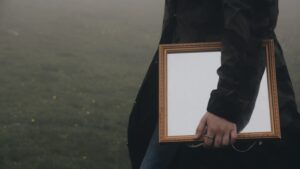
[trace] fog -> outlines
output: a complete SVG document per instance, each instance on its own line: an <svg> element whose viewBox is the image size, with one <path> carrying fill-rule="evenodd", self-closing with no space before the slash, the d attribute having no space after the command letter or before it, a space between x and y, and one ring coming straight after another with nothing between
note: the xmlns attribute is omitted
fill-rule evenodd
<svg viewBox="0 0 300 169"><path fill-rule="evenodd" d="M134 99L155 51L157 47L161 32L164 1L160 0L61 0L0 0L0 126L0 167L7 169L27 168L34 169L72 168L105 169L120 168L125 169L130 168L126 143L126 130L129 113ZM298 106L300 99L299 57L300 51L299 45L300 14L298 9L300 1L296 0L285 0L280 2L280 15L277 30L278 37L283 47L288 66L298 100Z"/></svg>

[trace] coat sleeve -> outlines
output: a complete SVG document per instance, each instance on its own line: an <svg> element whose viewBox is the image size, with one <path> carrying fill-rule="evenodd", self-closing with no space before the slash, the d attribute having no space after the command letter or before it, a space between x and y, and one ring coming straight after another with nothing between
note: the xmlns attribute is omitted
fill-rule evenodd
<svg viewBox="0 0 300 169"><path fill-rule="evenodd" d="M237 130L239 131L243 129L249 121L254 107L260 83L265 67L265 61L260 52L262 52L262 43L261 32L257 32L252 29L253 25L253 21L255 18L256 8L253 2L255 0L222 0L223 6L224 28L222 43L221 60L221 66L218 68L217 73L219 77L217 88L211 92L207 107L207 111L233 122L237 125Z"/></svg>

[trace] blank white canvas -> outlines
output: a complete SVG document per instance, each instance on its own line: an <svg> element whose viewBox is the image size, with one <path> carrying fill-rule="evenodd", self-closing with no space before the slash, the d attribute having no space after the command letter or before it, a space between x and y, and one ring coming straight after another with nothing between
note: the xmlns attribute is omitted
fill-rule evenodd
<svg viewBox="0 0 300 169"><path fill-rule="evenodd" d="M206 111L207 106L211 91L217 87L218 79L217 70L221 63L221 52L195 52L193 53L175 53L167 55L167 95L168 99L167 103L168 115L168 136L173 136L194 135L199 121ZM271 131L271 126L269 105L267 79L265 72L264 74L255 108L250 121L242 133L251 132L262 132Z"/></svg>

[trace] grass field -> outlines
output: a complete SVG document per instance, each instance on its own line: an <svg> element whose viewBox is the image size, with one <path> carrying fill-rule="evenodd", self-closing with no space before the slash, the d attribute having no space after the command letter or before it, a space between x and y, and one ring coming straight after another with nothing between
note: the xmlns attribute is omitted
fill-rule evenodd
<svg viewBox="0 0 300 169"><path fill-rule="evenodd" d="M159 39L161 25L163 2L158 0L148 1L129 0L125 2L118 0L21 0L0 0L0 169L130 169L126 144L126 131L128 116L135 96L145 74ZM300 36L298 32L300 26L292 24L299 18L282 14L279 26L278 33L285 49L286 56L297 95L300 98L300 79L296 73L300 71L298 67L300 50L297 46Z"/></svg>

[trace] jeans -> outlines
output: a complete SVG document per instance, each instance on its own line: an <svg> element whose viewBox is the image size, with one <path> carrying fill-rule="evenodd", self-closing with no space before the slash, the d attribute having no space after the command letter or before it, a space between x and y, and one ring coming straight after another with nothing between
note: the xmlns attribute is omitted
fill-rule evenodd
<svg viewBox="0 0 300 169"><path fill-rule="evenodd" d="M141 165L140 169L167 169L172 162L175 156L178 149L179 144L159 144L158 141L158 127L156 127L153 133L150 141L145 155Z"/></svg>

